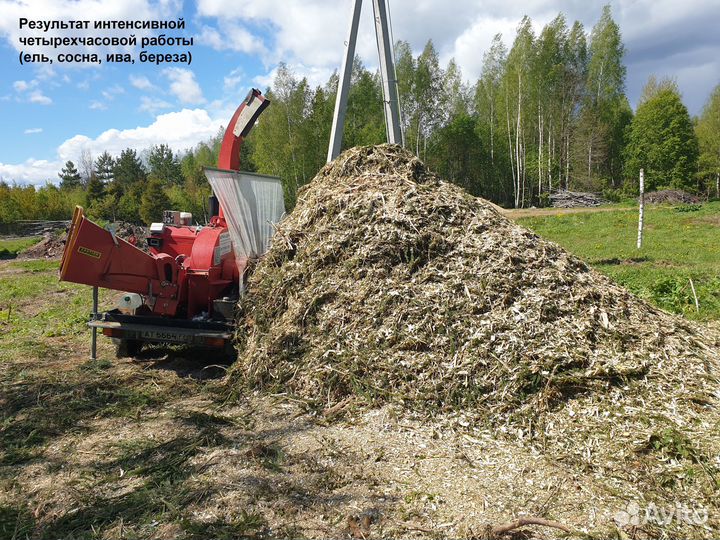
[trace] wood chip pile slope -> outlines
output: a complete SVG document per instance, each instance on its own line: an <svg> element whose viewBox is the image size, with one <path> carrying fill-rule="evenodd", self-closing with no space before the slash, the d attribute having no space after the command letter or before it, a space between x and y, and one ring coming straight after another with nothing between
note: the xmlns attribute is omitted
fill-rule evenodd
<svg viewBox="0 0 720 540"><path fill-rule="evenodd" d="M714 471L720 446L720 417L717 412L719 363L717 337L643 302L559 247L498 214L491 205L430 174L416 157L394 145L350 149L324 168L299 195L296 208L280 225L269 252L249 279L249 291L239 309L239 358L229 377L231 384L288 393L324 407L352 396L356 403L400 403L405 411L446 417L526 439L557 458L582 465L585 474L615 474L622 488L646 493L671 468L667 462L689 466L698 477L684 497L699 501L719 493ZM642 468L643 483L630 462Z"/></svg>

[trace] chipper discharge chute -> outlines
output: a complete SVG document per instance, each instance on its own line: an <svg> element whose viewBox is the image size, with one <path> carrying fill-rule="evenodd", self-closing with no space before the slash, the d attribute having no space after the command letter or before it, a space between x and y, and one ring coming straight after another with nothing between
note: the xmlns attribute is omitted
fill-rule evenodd
<svg viewBox="0 0 720 540"><path fill-rule="evenodd" d="M232 351L233 311L243 287L243 278L249 260L259 257L267 250L274 226L284 213L283 193L279 179L239 171L240 146L261 113L270 103L254 88L236 111L224 135L217 168L206 169L206 174L215 194L210 201L211 221L203 226L192 224L192 215L186 212L164 211L163 222L151 224L148 238L149 254L88 219L79 206L74 213L60 267L60 279L92 286L124 291L116 309L102 313L97 313L97 294L94 294L93 316L89 324L93 329L93 358L95 354L95 334L98 329L118 342L118 356L130 356L138 353L144 342L183 343Z"/></svg>

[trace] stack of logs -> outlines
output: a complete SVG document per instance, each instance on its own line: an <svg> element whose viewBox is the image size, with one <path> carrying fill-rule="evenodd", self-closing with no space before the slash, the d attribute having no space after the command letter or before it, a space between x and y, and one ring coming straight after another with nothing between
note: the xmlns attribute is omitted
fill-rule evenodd
<svg viewBox="0 0 720 540"><path fill-rule="evenodd" d="M561 208L593 207L598 206L607 202L598 194L587 192L576 192L564 190L554 192L550 196L551 206Z"/></svg>

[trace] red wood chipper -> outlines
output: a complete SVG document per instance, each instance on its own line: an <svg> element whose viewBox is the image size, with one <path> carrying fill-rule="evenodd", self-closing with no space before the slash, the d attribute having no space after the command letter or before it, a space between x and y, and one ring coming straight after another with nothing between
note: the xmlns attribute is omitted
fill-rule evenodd
<svg viewBox="0 0 720 540"><path fill-rule="evenodd" d="M269 102L254 88L236 111L225 132L217 168L206 168L205 172L214 194L210 202L210 222L203 226L192 224L192 214L178 211L164 211L163 222L152 224L147 238L149 253L116 236L111 228L104 228L86 218L81 207L75 208L60 267L60 279L93 286L93 312L89 324L93 332L92 358L96 357L96 330L116 340L118 356L135 356L146 342L179 343L219 349L226 353L232 352L234 306L242 293L244 276L249 260L260 256L267 250L274 225L284 213L282 188L278 178L239 172L241 144ZM98 287L124 291L116 309L98 314Z"/></svg>

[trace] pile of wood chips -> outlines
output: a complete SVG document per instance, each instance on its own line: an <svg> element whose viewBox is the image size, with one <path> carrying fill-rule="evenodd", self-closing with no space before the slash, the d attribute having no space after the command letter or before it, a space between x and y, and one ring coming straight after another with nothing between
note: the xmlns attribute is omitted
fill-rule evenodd
<svg viewBox="0 0 720 540"><path fill-rule="evenodd" d="M299 193L297 207L279 226L268 255L257 265L239 311L237 339L240 353L227 381L233 387L287 393L320 410L351 399L360 410L393 403L409 417L443 419L450 430L490 430L496 437L517 440L555 464L595 478L610 493L620 493L639 504L672 505L679 500L688 507L708 510L711 518L700 524L677 519L668 525L645 524L645 531L667 531L684 536L707 537L718 531L720 474L719 339L713 331L656 309L587 266L583 261L497 213L489 203L433 176L416 157L394 145L352 148L322 169L314 180Z"/></svg>

